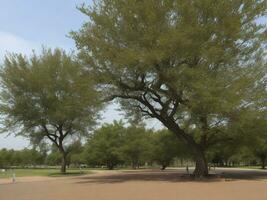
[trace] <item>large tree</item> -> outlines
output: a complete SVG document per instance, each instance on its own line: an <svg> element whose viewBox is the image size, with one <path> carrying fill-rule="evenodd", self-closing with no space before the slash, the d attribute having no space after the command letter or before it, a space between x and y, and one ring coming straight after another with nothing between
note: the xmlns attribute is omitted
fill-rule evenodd
<svg viewBox="0 0 267 200"><path fill-rule="evenodd" d="M96 0L92 7L83 6L79 9L91 19L81 27L80 31L71 33L80 51L80 57L88 68L98 79L99 85L108 99L119 99L123 106L130 114L157 119L166 127L189 146L196 161L195 176L208 176L208 168L205 154L210 145L226 139L220 129L231 119L233 120L241 109L252 104L255 99L258 88L263 86L259 83L264 77L264 48L266 44L266 28L256 23L256 19L266 14L266 0L240 0L236 1L222 0L148 0L144 1L136 0L121 1L115 0Z"/></svg>
<svg viewBox="0 0 267 200"><path fill-rule="evenodd" d="M98 116L97 112L101 106L98 100L99 95L94 86L94 82L88 76L88 72L84 71L83 67L72 54L68 54L59 49L52 50L50 49L44 49L40 55L34 54L28 58L17 54L9 54L6 58L0 74L1 80L1 93L0 112L2 116L2 121L3 131L20 135L30 138L33 143L49 140L57 147L62 156L61 172L66 172L67 145L74 136L85 135L94 124Z"/></svg>

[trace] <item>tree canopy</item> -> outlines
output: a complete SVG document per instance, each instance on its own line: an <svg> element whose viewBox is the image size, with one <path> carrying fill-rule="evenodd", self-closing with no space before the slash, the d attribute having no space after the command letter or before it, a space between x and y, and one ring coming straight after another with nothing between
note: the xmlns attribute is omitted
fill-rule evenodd
<svg viewBox="0 0 267 200"><path fill-rule="evenodd" d="M42 53L38 55L34 53L28 58L19 54L11 54L6 57L4 65L0 72L1 82L1 92L0 111L2 116L2 121L3 131L5 131L30 138L33 143L38 143L45 140L49 140L55 144L63 156L61 172L65 172L66 158L68 141L74 136L87 135L90 128L94 126L98 117L98 110L102 107L98 100L99 94L95 89L93 82L88 72L84 71L83 67L75 57L71 54L67 54L65 51L58 49L53 50L49 49L43 49Z"/></svg>
<svg viewBox="0 0 267 200"><path fill-rule="evenodd" d="M108 167L108 169L112 169L117 165L121 163L122 163L122 153L121 149L123 144L124 144L124 137L123 137L125 129L122 123L120 122L115 122L112 124L106 124L94 132L94 134L89 137L87 143L85 147L85 158L89 164L93 165L94 166L99 166L104 165Z"/></svg>

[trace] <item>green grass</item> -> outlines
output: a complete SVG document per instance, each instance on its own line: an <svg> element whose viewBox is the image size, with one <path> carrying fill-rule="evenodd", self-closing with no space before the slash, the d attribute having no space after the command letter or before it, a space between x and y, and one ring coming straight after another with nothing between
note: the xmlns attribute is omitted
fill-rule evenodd
<svg viewBox="0 0 267 200"><path fill-rule="evenodd" d="M10 178L13 176L13 172L15 172L16 177L36 176L41 176L54 177L73 176L78 176L92 173L93 172L87 169L82 169L81 171L78 169L68 169L66 173L64 174L60 173L59 170L60 169L15 169L13 170L9 169L5 172L0 171L0 178Z"/></svg>
<svg viewBox="0 0 267 200"><path fill-rule="evenodd" d="M260 166L239 166L239 168L253 169L257 169L266 170L261 168L263 167Z"/></svg>
<svg viewBox="0 0 267 200"><path fill-rule="evenodd" d="M262 166L251 166L242 165L238 166L222 166L222 168L236 168L251 169L259 169L264 170L260 167ZM211 168L213 168L212 166ZM220 168L219 166L218 168Z"/></svg>

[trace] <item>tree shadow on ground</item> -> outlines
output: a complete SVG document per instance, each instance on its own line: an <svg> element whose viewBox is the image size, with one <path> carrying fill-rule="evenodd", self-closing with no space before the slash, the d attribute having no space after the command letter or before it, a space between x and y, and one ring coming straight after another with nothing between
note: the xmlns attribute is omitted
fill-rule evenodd
<svg viewBox="0 0 267 200"><path fill-rule="evenodd" d="M91 176L79 177L79 179L78 183L82 184L89 183L98 183L102 184L109 183L121 183L135 181L151 181L172 182L186 182L191 181L208 182L212 182L219 181L222 179L216 175L212 175L208 178L204 179L195 179L191 176L187 175L184 170L168 170L164 171L156 170L144 170L142 171L127 171L111 172L113 173L107 175L103 174L104 175Z"/></svg>
<svg viewBox="0 0 267 200"><path fill-rule="evenodd" d="M228 181L241 180L262 180L267 179L267 171L263 170L253 170L239 169L241 170L235 169L229 169L221 170L223 169L218 169L217 172L223 178Z"/></svg>
<svg viewBox="0 0 267 200"><path fill-rule="evenodd" d="M170 182L201 182L206 183L224 181L248 180L258 180L267 179L267 171L253 170L233 170L229 169L225 170L218 169L215 174L214 171L211 171L212 175L208 178L202 179L195 179L185 173L185 170L168 170L164 171L156 170L131 171L121 171L112 173L107 175L103 174L103 175L92 176L78 177L79 181L76 183L83 184L90 183L105 184L120 183L136 181L149 181Z"/></svg>

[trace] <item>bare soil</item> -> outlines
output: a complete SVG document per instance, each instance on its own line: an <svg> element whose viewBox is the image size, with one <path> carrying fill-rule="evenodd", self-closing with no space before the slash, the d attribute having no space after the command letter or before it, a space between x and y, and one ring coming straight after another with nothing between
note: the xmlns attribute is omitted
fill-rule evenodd
<svg viewBox="0 0 267 200"><path fill-rule="evenodd" d="M0 180L0 200L91 200L180 200L247 200L267 200L267 171L253 170L242 170L222 169L214 171L222 178L215 178L203 180L193 180L188 176L185 175L185 169L170 169L165 171L155 170L117 171L100 171L94 174L84 176L76 177L53 178L47 177L25 177L17 179L17 182L13 184L10 179Z"/></svg>

